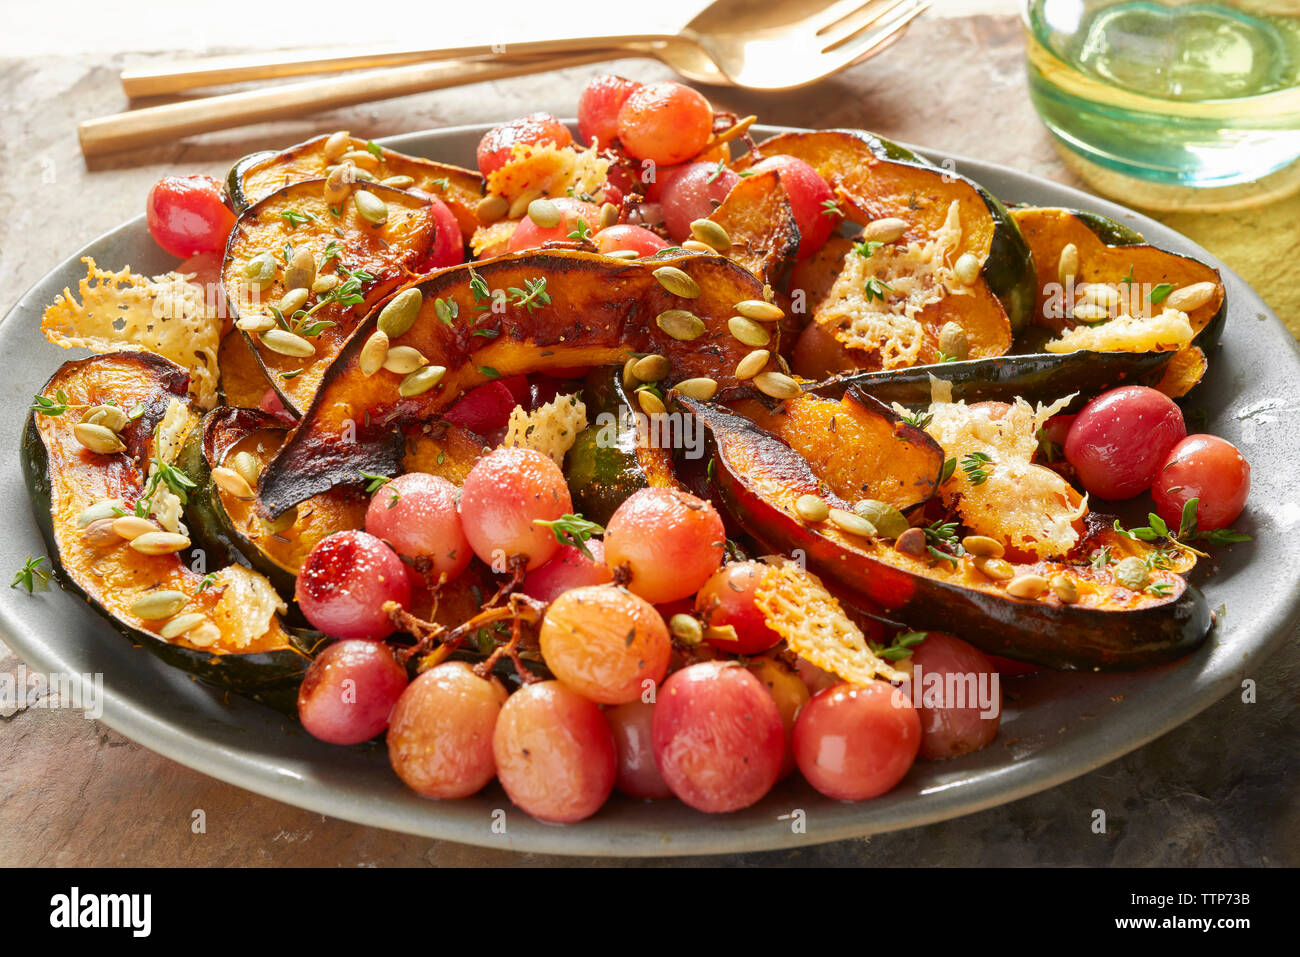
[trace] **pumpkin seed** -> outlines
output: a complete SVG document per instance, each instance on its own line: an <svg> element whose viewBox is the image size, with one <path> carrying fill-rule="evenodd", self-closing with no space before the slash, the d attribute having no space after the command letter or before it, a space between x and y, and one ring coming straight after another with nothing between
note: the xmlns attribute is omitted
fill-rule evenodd
<svg viewBox="0 0 1300 957"><path fill-rule="evenodd" d="M970 350L969 338L963 327L957 322L949 321L942 326L938 338L938 348L944 355L953 357L960 362L969 358Z"/></svg>
<svg viewBox="0 0 1300 957"><path fill-rule="evenodd" d="M376 182L376 178L373 173L366 169L349 164L345 164L351 175L354 181L359 180L371 183Z"/></svg>
<svg viewBox="0 0 1300 957"><path fill-rule="evenodd" d="M243 331L260 334L277 327L277 322L271 314L242 315L235 325Z"/></svg>
<svg viewBox="0 0 1300 957"><path fill-rule="evenodd" d="M674 339L681 341L691 341L698 338L704 334L706 330L705 323L698 317L689 311L675 309L662 312L656 318L656 323L661 330Z"/></svg>
<svg viewBox="0 0 1300 957"><path fill-rule="evenodd" d="M795 513L801 520L809 522L819 522L824 521L829 517L830 509L823 499L818 496L810 494L806 494L798 497L795 502Z"/></svg>
<svg viewBox="0 0 1300 957"><path fill-rule="evenodd" d="M251 487L256 485L261 470L260 463L252 454L246 451L240 451L231 458L230 467L246 481Z"/></svg>
<svg viewBox="0 0 1300 957"><path fill-rule="evenodd" d="M133 515L128 515L115 518L112 526L115 533L129 541L146 534L158 531L158 526L152 522L142 517Z"/></svg>
<svg viewBox="0 0 1300 957"><path fill-rule="evenodd" d="M161 637L168 640L180 637L206 620L206 616L202 613L194 612L176 616L169 621L158 631Z"/></svg>
<svg viewBox="0 0 1300 957"><path fill-rule="evenodd" d="M350 162L358 167L370 170L377 169L381 160L367 149L346 151L338 160L343 163Z"/></svg>
<svg viewBox="0 0 1300 957"><path fill-rule="evenodd" d="M358 361L361 372L368 377L374 374L383 367L389 350L389 337L382 331L376 330L367 340L361 351Z"/></svg>
<svg viewBox="0 0 1300 957"><path fill-rule="evenodd" d="M282 297L277 305L281 314L287 317L291 316L305 304L310 295L309 289L303 287L293 288Z"/></svg>
<svg viewBox="0 0 1300 957"><path fill-rule="evenodd" d="M1108 315L1118 311L1122 302L1122 298L1118 290L1113 287L1103 283L1089 283L1082 287L1079 297L1079 302L1102 306L1106 309Z"/></svg>
<svg viewBox="0 0 1300 957"><path fill-rule="evenodd" d="M1071 578L1063 574L1058 574L1051 579L1050 584L1052 591L1060 601L1066 604L1071 604L1078 601L1078 591L1077 586Z"/></svg>
<svg viewBox="0 0 1300 957"><path fill-rule="evenodd" d="M509 204L503 197L496 195L486 195L475 205L475 215L482 224L487 225L498 221L504 217L509 210Z"/></svg>
<svg viewBox="0 0 1300 957"><path fill-rule="evenodd" d="M862 537L875 537L878 533L877 529L871 521L853 512L837 508L833 508L829 510L829 520L844 531Z"/></svg>
<svg viewBox="0 0 1300 957"><path fill-rule="evenodd" d="M680 245L682 249L700 253L716 255L717 251L710 246L697 240L692 239L683 241Z"/></svg>
<svg viewBox="0 0 1300 957"><path fill-rule="evenodd" d="M417 349L407 346L399 346L389 348L383 363L383 369L404 376L428 365L428 360Z"/></svg>
<svg viewBox="0 0 1300 957"><path fill-rule="evenodd" d="M1004 581L1012 579L1015 573L1012 565L1001 558L988 556L977 556L973 561L974 566L988 578L998 581Z"/></svg>
<svg viewBox="0 0 1300 957"><path fill-rule="evenodd" d="M954 274L958 281L966 286L971 286L978 280L980 269L980 263L977 257L970 253L963 253L957 258L953 268Z"/></svg>
<svg viewBox="0 0 1300 957"><path fill-rule="evenodd" d="M343 164L333 167L328 173L323 189L323 197L326 204L332 207L339 207L346 199L352 187L355 167L350 164Z"/></svg>
<svg viewBox="0 0 1300 957"><path fill-rule="evenodd" d="M551 229L559 226L563 218L560 209L550 200L546 198L538 198L529 203L527 210L528 217L539 227L543 229Z"/></svg>
<svg viewBox="0 0 1300 957"><path fill-rule="evenodd" d="M697 377L680 381L673 387L676 391L691 398L706 401L712 398L718 390L718 384L714 379L707 377Z"/></svg>
<svg viewBox="0 0 1300 957"><path fill-rule="evenodd" d="M274 519L268 519L259 514L258 518L260 523L266 531L272 534L280 534L292 528L296 523L298 516L298 507L294 506Z"/></svg>
<svg viewBox="0 0 1300 957"><path fill-rule="evenodd" d="M728 321L728 328L734 338L751 347L763 347L769 344L771 336L764 327L756 321L740 316L733 316Z"/></svg>
<svg viewBox="0 0 1300 957"><path fill-rule="evenodd" d="M434 365L427 365L408 374L399 385L399 395L406 397L412 397L422 394L437 385L446 374L446 367Z"/></svg>
<svg viewBox="0 0 1300 957"><path fill-rule="evenodd" d="M802 389L794 379L780 372L767 371L760 373L753 377L753 383L763 393L773 398L780 399L790 399L802 394Z"/></svg>
<svg viewBox="0 0 1300 957"><path fill-rule="evenodd" d="M635 360L631 368L633 376L640 382L651 383L659 381L669 374L671 367L671 362L664 356L656 354L651 354Z"/></svg>
<svg viewBox="0 0 1300 957"><path fill-rule="evenodd" d="M324 275L318 277L311 283L311 292L318 294L329 292L339 284L339 278L335 275Z"/></svg>
<svg viewBox="0 0 1300 957"><path fill-rule="evenodd" d="M676 296L693 299L699 297L701 292L699 285L691 276L679 268L671 266L663 266L653 271L654 277L664 289Z"/></svg>
<svg viewBox="0 0 1300 957"><path fill-rule="evenodd" d="M531 203L536 199L541 198L544 194L542 190L534 188L526 191L511 202L508 208L508 219L521 219L525 214Z"/></svg>
<svg viewBox="0 0 1300 957"><path fill-rule="evenodd" d="M620 208L612 203L606 202L601 206L600 211L599 225L600 229L605 229L613 226L617 224L620 214Z"/></svg>
<svg viewBox="0 0 1300 957"><path fill-rule="evenodd" d="M1042 595L1048 588L1048 581L1040 575L1034 574L1026 574L1017 577L1010 581L1006 587L1007 593L1013 597L1029 599L1035 599Z"/></svg>
<svg viewBox="0 0 1300 957"><path fill-rule="evenodd" d="M767 364L770 358L770 351L765 349L758 349L748 354L738 363L734 373L736 378L743 381L751 378L758 374Z"/></svg>
<svg viewBox="0 0 1300 957"><path fill-rule="evenodd" d="M309 289L315 280L317 272L317 265L315 257L311 250L305 246L295 249L285 274L284 285L286 290Z"/></svg>
<svg viewBox="0 0 1300 957"><path fill-rule="evenodd" d="M1149 571L1144 561L1136 556L1131 556L1120 561L1113 566L1112 574L1116 582L1132 591L1139 591L1147 586L1150 581Z"/></svg>
<svg viewBox="0 0 1300 957"><path fill-rule="evenodd" d="M990 537L979 535L970 535L963 538L961 543L964 550L974 556L1001 558L1005 553L1005 549L1001 542Z"/></svg>
<svg viewBox="0 0 1300 957"><path fill-rule="evenodd" d="M636 365L640 360L635 356L631 356L625 363L623 367L622 380L624 386L629 388L634 387L639 384L639 380L634 370Z"/></svg>
<svg viewBox="0 0 1300 957"><path fill-rule="evenodd" d="M211 469L211 476L215 484L222 490L241 500L250 500L254 498L254 493L249 482L233 469L222 466Z"/></svg>
<svg viewBox="0 0 1300 957"><path fill-rule="evenodd" d="M94 522L104 519L110 519L116 517L114 509L126 510L125 504L120 499L110 499L98 502L88 507L79 514L76 523L78 528L84 529Z"/></svg>
<svg viewBox="0 0 1300 957"><path fill-rule="evenodd" d="M148 593L136 600L130 607L131 613L144 620L151 621L168 619L175 615L189 600L184 593L172 590L160 590Z"/></svg>
<svg viewBox="0 0 1300 957"><path fill-rule="evenodd" d="M1072 310L1073 318L1081 322L1089 323L1104 320L1110 317L1109 312L1105 306L1094 303L1083 302L1075 305Z"/></svg>
<svg viewBox="0 0 1300 957"><path fill-rule="evenodd" d="M379 181L381 185L399 189L406 189L414 185L415 181L413 177L408 175L396 175L385 178Z"/></svg>
<svg viewBox="0 0 1300 957"><path fill-rule="evenodd" d="M1174 290L1164 301L1165 308L1173 309L1184 312L1190 312L1208 303L1218 287L1212 282L1206 281L1197 283Z"/></svg>
<svg viewBox="0 0 1300 957"><path fill-rule="evenodd" d="M877 530L878 536L887 539L895 539L909 529L908 521L896 507L880 500L864 499L854 504L854 513L869 521Z"/></svg>
<svg viewBox="0 0 1300 957"><path fill-rule="evenodd" d="M691 222L690 229L692 236L712 249L722 253L731 247L731 241L729 235L723 227L708 218L702 218Z"/></svg>
<svg viewBox="0 0 1300 957"><path fill-rule="evenodd" d="M383 307L377 319L377 328L388 336L390 340L397 338L409 331L415 322L423 303L423 293L417 288L409 288L398 294Z"/></svg>
<svg viewBox="0 0 1300 957"><path fill-rule="evenodd" d="M664 403L655 393L647 389L640 389L635 392L640 407L645 414L653 416L654 415L663 414L666 410Z"/></svg>
<svg viewBox="0 0 1300 957"><path fill-rule="evenodd" d="M777 306L770 302L762 300L745 300L736 304L735 308L738 314L745 318L761 322L768 322L777 321L784 318L784 312Z"/></svg>
<svg viewBox="0 0 1300 957"><path fill-rule="evenodd" d="M353 196L354 203L360 216L368 222L374 225L380 225L386 223L388 216L388 209L386 203L374 194L366 190L357 190Z"/></svg>
<svg viewBox="0 0 1300 957"><path fill-rule="evenodd" d="M344 129L332 134L327 138L323 147L324 158L329 162L335 162L349 149L351 144L350 133Z"/></svg>
<svg viewBox="0 0 1300 957"><path fill-rule="evenodd" d="M105 426L91 423L78 423L73 430L74 436L78 442L91 451L100 454L112 454L123 451L125 447L116 433Z"/></svg>
<svg viewBox="0 0 1300 957"><path fill-rule="evenodd" d="M126 426L128 420L126 412L118 406L100 405L87 410L82 421L100 425L116 433Z"/></svg>
<svg viewBox="0 0 1300 957"><path fill-rule="evenodd" d="M142 553L152 555L159 555L177 552L190 546L190 539L186 536L181 534L163 531L152 531L136 537L130 541L130 547Z"/></svg>
<svg viewBox="0 0 1300 957"><path fill-rule="evenodd" d="M872 241L884 243L892 243L901 238L908 228L908 223L901 219L893 217L888 217L875 220L865 226L862 232L862 240L867 241Z"/></svg>
<svg viewBox="0 0 1300 957"><path fill-rule="evenodd" d="M83 545L92 548L105 548L119 543L123 540L113 529L113 518L102 518L91 523L81 531L80 536Z"/></svg>
<svg viewBox="0 0 1300 957"><path fill-rule="evenodd" d="M634 260L639 258L639 253L633 250L627 250L622 249L606 252L602 254L608 258L612 258L622 260Z"/></svg>
<svg viewBox="0 0 1300 957"><path fill-rule="evenodd" d="M284 355L294 357L309 357L315 354L315 347L310 341L286 330L276 328L260 333L259 337L262 344L272 351Z"/></svg>
<svg viewBox="0 0 1300 957"><path fill-rule="evenodd" d="M908 529L898 536L894 546L897 552L914 556L920 556L926 554L927 545L924 530L914 527Z"/></svg>
<svg viewBox="0 0 1300 957"><path fill-rule="evenodd" d="M269 284L274 279L277 269L276 260L271 252L263 252L253 257L245 263L242 269L243 276L253 285L262 286Z"/></svg>
<svg viewBox="0 0 1300 957"><path fill-rule="evenodd" d="M213 622L206 622L188 632L185 637L188 643L197 647L208 647L219 641L223 637L220 630Z"/></svg>
<svg viewBox="0 0 1300 957"><path fill-rule="evenodd" d="M693 647L700 644L703 638L703 629L701 623L694 617L684 613L679 613L672 616L669 623L669 628L672 635L683 644Z"/></svg>
<svg viewBox="0 0 1300 957"><path fill-rule="evenodd" d="M1062 287L1069 287L1078 273L1080 263L1077 245L1068 242L1061 251L1058 261L1058 279Z"/></svg>

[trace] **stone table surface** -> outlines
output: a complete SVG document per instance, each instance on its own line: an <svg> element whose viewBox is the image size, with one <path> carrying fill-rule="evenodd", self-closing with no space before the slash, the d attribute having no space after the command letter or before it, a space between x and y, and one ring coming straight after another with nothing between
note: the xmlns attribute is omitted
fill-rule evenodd
<svg viewBox="0 0 1300 957"><path fill-rule="evenodd" d="M1268 659L1255 705L1230 696L1164 737L1062 786L997 808L917 829L795 850L686 860L690 863L757 865L1300 865L1300 776L1295 775L1299 710L1300 650L1292 645ZM0 865L545 865L629 863L492 851L378 830L304 811L230 786L156 755L74 711L34 709L0 714ZM289 144L316 132L343 127L367 136L511 118L537 109L570 116L590 68L410 97L262 127L220 133L85 164L72 133L77 120L125 108L115 77L124 66L168 55L101 52L128 48L113 35L99 51L36 51L1 59L0 169L0 314L50 267L87 240L138 213L149 185L164 172L191 171L222 175L232 160L253 149ZM1076 186L1029 106L1017 19L1005 14L948 17L925 17L887 54L804 91L773 95L707 90L715 105L774 124L863 127L894 138L988 160ZM1207 247L1250 281L1294 331L1300 334L1300 267L1295 252L1300 198L1266 210L1159 217ZM659 63L618 61L615 70L642 80L670 77ZM1008 0L953 0L969 10L1010 8ZM1090 832L1093 808L1107 809L1107 834ZM15 673L21 661L0 644L0 670ZM205 811L206 833L191 833L194 809ZM0 41L0 54L16 53L13 44Z"/></svg>

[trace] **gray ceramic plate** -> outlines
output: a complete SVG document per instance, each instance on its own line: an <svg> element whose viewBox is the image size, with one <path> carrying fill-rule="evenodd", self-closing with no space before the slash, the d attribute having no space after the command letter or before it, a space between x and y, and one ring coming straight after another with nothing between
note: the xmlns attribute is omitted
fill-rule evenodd
<svg viewBox="0 0 1300 957"><path fill-rule="evenodd" d="M1161 735L1260 673L1260 660L1292 634L1297 602L1297 550L1290 545L1300 514L1294 491L1295 462L1300 461L1300 358L1295 340L1242 280L1190 241L1147 218L1080 192L999 167L955 157L956 167L1008 202L1082 207L1113 217L1167 248L1194 255L1222 269L1231 311L1222 347L1195 402L1209 412L1206 429L1239 444L1253 465L1251 508L1239 523L1256 541L1218 552L1203 586L1212 607L1227 606L1226 619L1199 652L1171 666L1131 675L1045 673L1011 682L1000 735L992 747L956 761L918 764L894 792L864 804L825 800L799 781L786 783L753 808L723 817L700 814L676 802L641 803L615 797L597 816L574 826L544 826L511 806L497 784L470 800L438 803L423 800L401 786L380 749L343 749L320 744L275 712L241 699L227 701L122 639L80 599L56 590L34 596L0 587L0 636L37 671L104 674L104 723L156 752L225 781L307 809L377 827L467 843L537 852L595 855L671 855L755 851L855 837L951 818L1020 798L1087 772ZM78 258L88 254L110 268L129 263L141 272L161 272L174 265L151 243L141 216L98 239L62 263L27 293L0 326L0 352L6 369L0 381L0 508L10 524L0 540L0 569L17 570L28 556L46 553L21 478L17 455L21 425L32 396L69 353L48 344L39 332L39 315L55 295L85 274ZM406 135L389 144L412 153L471 165L482 127ZM806 829L795 834L788 817L795 808L806 812Z"/></svg>

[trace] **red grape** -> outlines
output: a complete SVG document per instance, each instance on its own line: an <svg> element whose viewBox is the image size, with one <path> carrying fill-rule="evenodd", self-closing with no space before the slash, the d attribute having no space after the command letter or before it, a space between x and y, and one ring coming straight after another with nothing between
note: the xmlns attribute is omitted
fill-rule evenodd
<svg viewBox="0 0 1300 957"><path fill-rule="evenodd" d="M750 656L766 651L781 640L781 636L769 626L765 616L756 603L755 595L765 564L749 561L728 564L711 576L699 590L695 604L696 611L704 625L720 629L727 638L706 631L706 638L718 649L729 653ZM725 630L728 626L733 630L729 633ZM734 632L735 640L728 638Z"/></svg>
<svg viewBox="0 0 1300 957"><path fill-rule="evenodd" d="M569 234L578 229L577 222L583 220L592 234L599 228L600 212L596 205L576 198L562 197L550 200L561 212L560 224L550 227L542 227L528 216L524 216L512 234L508 246L511 252L538 248L547 242L574 242Z"/></svg>
<svg viewBox="0 0 1300 957"><path fill-rule="evenodd" d="M493 748L499 780L512 802L529 814L543 820L563 823L581 820L595 813L604 803L612 789L616 773L616 756L613 735L600 707L555 680L526 685L508 698L497 720L493 738Z"/></svg>
<svg viewBox="0 0 1300 957"><path fill-rule="evenodd" d="M500 380L489 382L470 390L441 415L441 419L481 436L487 436L496 431L506 427L511 413L518 403L513 392Z"/></svg>
<svg viewBox="0 0 1300 957"><path fill-rule="evenodd" d="M1186 435L1182 412L1170 398L1153 389L1141 386L1126 386L1105 392L1090 401L1078 414L1070 428L1065 441L1065 458L1074 468L1082 485L1091 494L1111 500L1130 498L1149 488L1170 452Z"/></svg>
<svg viewBox="0 0 1300 957"><path fill-rule="evenodd" d="M630 574L627 586L632 592L653 603L669 602L695 593L717 569L724 555L725 531L721 518L712 504L675 488L653 487L637 490L621 504L609 521L604 539L606 564L614 570L624 566Z"/></svg>
<svg viewBox="0 0 1300 957"><path fill-rule="evenodd" d="M478 460L465 479L460 504L462 526L474 552L498 572L506 570L508 563L517 556L527 557L527 570L536 569L554 556L561 546L552 529L537 522L552 521L572 512L572 502L564 473L549 457L535 450L516 447L494 449Z"/></svg>
<svg viewBox="0 0 1300 957"><path fill-rule="evenodd" d="M797 672L775 659L769 658L760 658L750 663L750 669L758 680L767 688L778 708L784 731L785 745L780 773L781 778L786 777L796 766L793 749L793 730L799 712L810 698L809 690Z"/></svg>
<svg viewBox="0 0 1300 957"><path fill-rule="evenodd" d="M428 559L434 580L443 573L451 580L463 572L473 555L460 523L457 505L458 489L448 479L423 473L406 473L388 482L376 491L367 510L365 524L367 532L388 542L400 555L413 559Z"/></svg>
<svg viewBox="0 0 1300 957"><path fill-rule="evenodd" d="M425 272L457 265L464 261L464 239L458 221L447 205L436 196L428 196L429 214L435 226L434 236L429 252L418 271Z"/></svg>
<svg viewBox="0 0 1300 957"><path fill-rule="evenodd" d="M794 748L797 765L810 784L822 794L839 800L856 801L878 796L892 789L905 775L916 758L922 737L919 716L905 696L883 681L864 685L841 684L816 694L801 711L795 723Z"/></svg>
<svg viewBox="0 0 1300 957"><path fill-rule="evenodd" d="M480 172L485 178L505 165L511 159L514 147L519 144L530 145L549 143L560 148L572 145L572 137L568 129L553 114L538 112L493 128L484 135L477 148L477 161Z"/></svg>
<svg viewBox="0 0 1300 957"><path fill-rule="evenodd" d="M608 147L618 133L618 115L623 104L641 84L635 81L611 74L599 74L590 80L578 100L577 112L579 135L588 144L598 142L601 148Z"/></svg>
<svg viewBox="0 0 1300 957"><path fill-rule="evenodd" d="M446 799L466 797L477 792L495 776L496 768L492 742L495 725L507 694L499 680L480 678L466 662L447 661L419 675L402 694L392 712L387 738L389 758L394 770L410 788L425 797Z"/></svg>
<svg viewBox="0 0 1300 957"><path fill-rule="evenodd" d="M758 802L779 779L785 743L780 713L771 695L751 672L733 663L711 661L692 665L670 675L659 691L652 722L652 736L656 762L662 776L679 799L698 810L714 813L738 810Z"/></svg>
<svg viewBox="0 0 1300 957"><path fill-rule="evenodd" d="M224 252L227 240L237 218L224 202L220 184L210 176L192 175L184 177L164 176L151 189L146 202L147 227L154 241L167 252L180 258L187 258L202 252Z"/></svg>
<svg viewBox="0 0 1300 957"><path fill-rule="evenodd" d="M603 711L614 737L617 760L615 788L629 796L648 800L671 797L672 792L663 779L655 763L651 732L654 709L654 705L640 700L635 700Z"/></svg>
<svg viewBox="0 0 1300 957"><path fill-rule="evenodd" d="M1000 685L994 684L997 669L986 655L968 643L946 634L931 631L912 652L913 685L920 689L914 696L922 729L919 756L926 759L951 758L982 749L992 742L999 728L1001 713ZM981 706L980 694L996 692L996 701L988 697Z"/></svg>
<svg viewBox="0 0 1300 957"><path fill-rule="evenodd" d="M805 259L822 247L842 220L841 216L828 213L826 203L835 201L835 195L825 180L807 162L790 156L780 155L768 158L754 166L754 172L759 173L772 169L779 171L781 185L785 189L801 238L797 258Z"/></svg>
<svg viewBox="0 0 1300 957"><path fill-rule="evenodd" d="M1173 448L1160 470L1151 489L1157 513L1172 530L1180 527L1183 508L1193 498L1199 499L1197 510L1197 528L1204 531L1226 528L1232 524L1244 508L1250 486L1250 465L1235 446L1219 437L1203 434L1196 434L1187 437Z"/></svg>
<svg viewBox="0 0 1300 957"><path fill-rule="evenodd" d="M612 579L612 573L604 563L604 549L601 541L592 538L586 542L590 558L574 545L563 545L550 560L536 569L527 573L519 591L543 602L551 602L570 589L607 583Z"/></svg>
<svg viewBox="0 0 1300 957"><path fill-rule="evenodd" d="M332 534L318 542L305 559L297 579L295 597L304 615L313 626L328 635L339 638L383 639L396 628L382 608L386 601L393 601L404 607L410 603L410 582L403 564L394 551L379 539L363 531L349 530Z"/></svg>
<svg viewBox="0 0 1300 957"><path fill-rule="evenodd" d="M287 409L278 393L273 389L268 389L262 397L259 403L259 409L291 425L296 424L296 419Z"/></svg>
<svg viewBox="0 0 1300 957"><path fill-rule="evenodd" d="M667 248L668 244L655 233L642 227L628 224L618 224L602 230L595 237L598 250L602 253L608 253L620 250L631 250L644 257L652 255L660 249Z"/></svg>
<svg viewBox="0 0 1300 957"><path fill-rule="evenodd" d="M307 669L298 693L298 714L303 727L316 738L333 744L350 745L370 740L387 728L390 712L408 685L406 669L396 659L392 651L380 641L348 640L334 643L323 650Z"/></svg>
<svg viewBox="0 0 1300 957"><path fill-rule="evenodd" d="M707 144L712 131L713 113L709 102L697 91L678 83L668 81L639 86L624 102L619 112L617 123L619 139L628 154L638 159L648 159L661 166L678 164L697 155Z"/></svg>
<svg viewBox="0 0 1300 957"><path fill-rule="evenodd" d="M679 242L691 238L690 225L695 219L708 218L741 178L735 172L717 163L698 162L689 164L674 172L662 189L660 200L665 225L673 239Z"/></svg>
<svg viewBox="0 0 1300 957"><path fill-rule="evenodd" d="M610 584L583 587L567 591L549 605L540 628L540 646L545 663L559 680L585 697L600 704L615 705L638 699L648 690L652 692L667 672L671 648L667 627L652 605L623 589Z"/></svg>

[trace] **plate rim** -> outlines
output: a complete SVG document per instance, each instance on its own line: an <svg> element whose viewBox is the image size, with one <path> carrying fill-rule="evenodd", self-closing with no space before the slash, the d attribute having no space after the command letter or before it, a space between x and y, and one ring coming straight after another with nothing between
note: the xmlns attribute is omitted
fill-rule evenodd
<svg viewBox="0 0 1300 957"><path fill-rule="evenodd" d="M166 758L233 785L291 805L368 826L490 848L539 853L615 857L656 857L787 849L925 825L974 813L1044 791L1120 758L1190 720L1228 693L1238 679L1238 667L1223 665L1207 681L1202 671L1194 680L1191 699L1145 711L1142 732L1117 743L1106 735L1086 732L1035 754L1032 761L1012 760L992 773L912 800L913 806L870 823L872 802L851 806L863 812L820 827L815 835L784 835L769 825L765 831L749 825L727 828L731 816L709 817L717 825L704 841L688 832L686 846L674 844L671 834L650 834L627 840L584 837L582 828L525 827L523 839L496 837L480 827L471 831L456 816L444 817L424 801L422 814L411 811L411 801L399 802L403 812L380 820L364 806L293 783L297 776L266 768L255 756L237 755L216 742L192 736L157 712L138 708L104 688L102 723ZM1237 273L1187 237L1140 213L1078 189L1009 167L941 150L908 145L924 157L954 162L958 171L981 183L983 171L1049 190L1063 204L1093 210L1123 222L1137 222L1145 236L1153 227L1220 271L1226 285L1231 285L1230 307L1264 314L1286 331L1292 360L1300 367L1300 347L1271 308ZM13 619L10 603L0 604L0 637L26 663L48 671L69 670L54 647L25 640L23 623ZM52 268L19 297L0 323L0 334L32 308L32 300L67 266L95 246L143 223L143 213L92 239ZM1278 649L1297 625L1300 590L1292 589L1269 624L1250 633L1254 666ZM479 135L496 124L482 123L407 132L377 139L380 144L400 149L411 143ZM798 127L756 125L754 131L761 135L804 130ZM673 814L707 817L677 803ZM1206 652L1204 647L1178 663L1185 666ZM1162 246L1169 238L1157 235L1153 241Z"/></svg>

